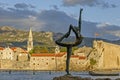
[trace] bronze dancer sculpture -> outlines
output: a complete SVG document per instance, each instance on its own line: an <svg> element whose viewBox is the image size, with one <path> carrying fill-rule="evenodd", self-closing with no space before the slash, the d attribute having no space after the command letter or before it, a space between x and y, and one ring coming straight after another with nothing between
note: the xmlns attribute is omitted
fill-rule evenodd
<svg viewBox="0 0 120 80"><path fill-rule="evenodd" d="M59 39L55 41L57 45L58 44L59 45L67 48L67 54L66 65L66 69L67 75L70 75L69 71L69 67L70 59L72 52L72 47L79 45L82 41L83 38L81 34L80 35L81 29L81 18L82 10L84 9L80 9L80 14L79 18L78 27L74 26L70 24L69 31ZM76 41L72 43L67 43L61 41L65 38L68 38L69 34L70 36L71 30L75 33L76 39Z"/></svg>

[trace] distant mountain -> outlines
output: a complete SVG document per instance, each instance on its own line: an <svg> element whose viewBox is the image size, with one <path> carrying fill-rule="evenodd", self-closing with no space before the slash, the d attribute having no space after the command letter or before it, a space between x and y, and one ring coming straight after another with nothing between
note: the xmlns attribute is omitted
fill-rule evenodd
<svg viewBox="0 0 120 80"><path fill-rule="evenodd" d="M92 47L93 45L93 41L96 40L100 40L111 43L120 45L120 40L113 40L113 41L105 39L99 38L93 38L87 37L83 37L82 43L79 45L79 47L84 46ZM75 41L75 37L71 36L69 37L67 38L69 39L65 39L62 41L66 42L70 42ZM54 40L58 39L60 37L64 35L61 33L56 33L54 37ZM59 36L58 37L58 35L59 35ZM56 38L56 36L57 36L57 37Z"/></svg>
<svg viewBox="0 0 120 80"><path fill-rule="evenodd" d="M8 26L3 26L1 27L0 28L0 46L7 46L5 45L13 46L17 46L25 48L27 47L28 34L29 32L27 31L16 29L12 27ZM33 35L34 45L42 45L51 46L55 46L56 44L55 45L55 40L61 37L62 35L63 37L63 33L59 33L47 32L42 31L40 32L33 31ZM111 41L109 40L98 38L94 38L84 37L82 43L78 46L90 46L92 47L94 39L95 40L101 40L112 43L120 45L120 40ZM66 41L68 42L75 41L75 37L71 36L69 38L64 40L66 43Z"/></svg>

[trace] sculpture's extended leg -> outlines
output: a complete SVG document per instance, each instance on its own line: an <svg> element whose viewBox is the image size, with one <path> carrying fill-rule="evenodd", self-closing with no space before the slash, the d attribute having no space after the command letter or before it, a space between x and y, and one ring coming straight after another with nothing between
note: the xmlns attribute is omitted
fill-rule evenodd
<svg viewBox="0 0 120 80"><path fill-rule="evenodd" d="M68 46L70 47L67 47L67 54L66 65L66 69L67 75L70 75L69 70L70 59L72 52L72 46Z"/></svg>
<svg viewBox="0 0 120 80"><path fill-rule="evenodd" d="M79 35L79 34L72 25L70 25L69 30L68 32L55 42L58 43L60 43L63 39L68 37L70 34L72 29L75 34L77 38Z"/></svg>
<svg viewBox="0 0 120 80"><path fill-rule="evenodd" d="M73 27L74 26L70 25L69 30L67 33L57 40L56 41L55 40L56 44L63 46L63 43L61 43L63 39L68 37L70 34L71 30ZM65 45L64 47L66 47Z"/></svg>
<svg viewBox="0 0 120 80"><path fill-rule="evenodd" d="M71 25L70 24L69 30L66 34L66 38L67 37L70 35L71 29L75 34L76 38L80 37L80 32L79 28L75 27L74 27Z"/></svg>
<svg viewBox="0 0 120 80"><path fill-rule="evenodd" d="M66 39L70 34L70 33L73 28L73 27L70 23L69 31L65 34L66 36L65 35Z"/></svg>

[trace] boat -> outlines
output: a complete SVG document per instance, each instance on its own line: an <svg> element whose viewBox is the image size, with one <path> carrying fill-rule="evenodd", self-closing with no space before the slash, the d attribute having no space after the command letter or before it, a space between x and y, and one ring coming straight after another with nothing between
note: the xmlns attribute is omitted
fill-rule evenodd
<svg viewBox="0 0 120 80"><path fill-rule="evenodd" d="M119 76L119 72L117 71L89 71L89 74L93 76Z"/></svg>

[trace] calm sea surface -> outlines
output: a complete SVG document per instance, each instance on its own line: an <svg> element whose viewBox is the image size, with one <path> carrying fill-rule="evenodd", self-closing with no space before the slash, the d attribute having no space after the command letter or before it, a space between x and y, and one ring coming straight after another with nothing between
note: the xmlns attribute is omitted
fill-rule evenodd
<svg viewBox="0 0 120 80"><path fill-rule="evenodd" d="M58 72L52 71L53 72L47 71L34 71L36 72L30 71L23 71L25 72L17 71L11 71L10 73L8 72L0 72L0 80L51 80L55 77L62 76L66 74L65 72L60 72L56 71ZM90 77L94 79L99 78L110 78L114 80L114 79L119 78L120 78L120 76L91 76L87 73L89 72L71 72L72 75L77 76L86 77Z"/></svg>

